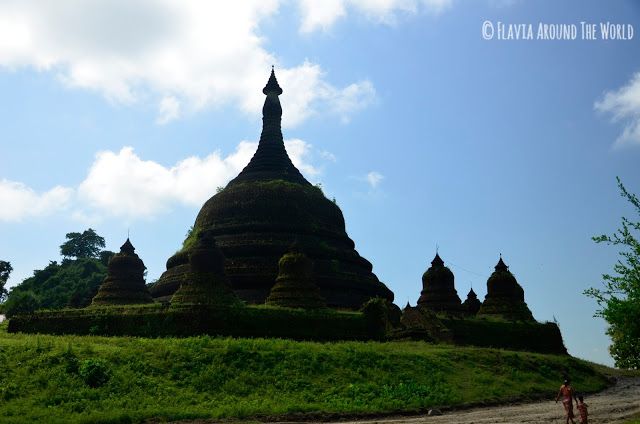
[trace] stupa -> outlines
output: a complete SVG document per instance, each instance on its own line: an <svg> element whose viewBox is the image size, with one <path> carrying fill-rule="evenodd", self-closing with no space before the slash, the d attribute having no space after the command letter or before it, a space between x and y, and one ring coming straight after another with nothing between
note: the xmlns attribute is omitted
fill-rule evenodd
<svg viewBox="0 0 640 424"><path fill-rule="evenodd" d="M423 288L420 297L417 302L419 306L425 307L435 312L458 313L462 312L461 302L454 285L454 276L450 269L445 265L437 252L431 263L431 267L423 274L422 279Z"/></svg>
<svg viewBox="0 0 640 424"><path fill-rule="evenodd" d="M275 284L272 288L266 302L269 305L308 309L315 308L321 308L325 306L324 300L321 296L318 288L313 281L313 264L309 258L295 245L278 261L279 271Z"/></svg>
<svg viewBox="0 0 640 424"><path fill-rule="evenodd" d="M494 271L487 281L487 294L478 313L479 316L491 316L503 318L509 320L533 321L534 319L532 314L524 300L524 291L500 256L499 262L497 264Z"/></svg>
<svg viewBox="0 0 640 424"><path fill-rule="evenodd" d="M462 305L465 312L470 315L476 315L481 307L481 303L472 287L468 294L466 299Z"/></svg>
<svg viewBox="0 0 640 424"><path fill-rule="evenodd" d="M108 273L106 277L92 301L92 306L131 304L138 304L149 303L153 301L144 281L144 271L146 268L143 262L135 252L135 249L128 238L121 247L119 252L111 258L108 264Z"/></svg>
<svg viewBox="0 0 640 424"><path fill-rule="evenodd" d="M296 240L314 265L315 282L329 307L356 309L369 299L377 296L392 301L394 295L372 272L372 264L359 255L345 230L345 223L340 207L325 197L321 190L309 183L291 161L286 152L281 127L282 110L279 99L282 92L273 70L263 91L266 96L263 108L263 127L257 151L243 171L222 190L207 201L198 214L191 234L185 241L182 249L167 261L167 269L153 288L152 295L159 300L167 300L178 288L186 272L189 272L189 252L198 233L205 230L211 231L226 259L224 270L231 287L242 300L251 303L264 303L278 275L278 261Z"/></svg>
<svg viewBox="0 0 640 424"><path fill-rule="evenodd" d="M238 299L229 286L224 271L224 258L216 243L215 238L211 235L211 231L206 230L200 232L194 245L189 254L189 272L185 273L182 283L171 299L171 306L176 307L191 305L226 306L240 306L242 302Z"/></svg>

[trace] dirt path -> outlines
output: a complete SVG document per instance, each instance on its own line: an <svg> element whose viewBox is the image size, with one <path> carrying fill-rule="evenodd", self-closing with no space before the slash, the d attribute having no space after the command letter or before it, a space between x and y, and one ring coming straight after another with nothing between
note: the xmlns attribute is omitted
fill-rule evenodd
<svg viewBox="0 0 640 424"><path fill-rule="evenodd" d="M527 423L564 423L562 404L551 401L542 401L526 404L496 407L487 407L458 411L445 412L443 416L434 416L402 417L354 421L341 421L340 424L416 424L420 423L431 424L445 423L450 424ZM589 424L612 423L622 424L631 417L640 413L640 378L621 378L614 386L600 393L587 396L584 401L589 407L590 414L589 419ZM579 424L579 418L575 421Z"/></svg>

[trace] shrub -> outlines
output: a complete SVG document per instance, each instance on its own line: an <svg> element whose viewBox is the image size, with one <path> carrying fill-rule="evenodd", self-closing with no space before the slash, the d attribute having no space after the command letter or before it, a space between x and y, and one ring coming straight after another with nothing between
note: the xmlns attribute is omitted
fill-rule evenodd
<svg viewBox="0 0 640 424"><path fill-rule="evenodd" d="M107 362L101 359L89 359L84 361L80 364L79 371L80 376L87 385L93 388L101 387L109 381L111 374Z"/></svg>

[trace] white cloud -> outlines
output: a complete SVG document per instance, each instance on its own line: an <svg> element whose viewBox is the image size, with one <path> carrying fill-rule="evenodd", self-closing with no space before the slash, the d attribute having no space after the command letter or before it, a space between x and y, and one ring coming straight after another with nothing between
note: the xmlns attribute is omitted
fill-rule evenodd
<svg viewBox="0 0 640 424"><path fill-rule="evenodd" d="M301 0L299 6L302 19L300 31L304 33L308 33L320 30L326 31L334 25L339 19L347 16L349 11L362 14L374 22L392 25L396 23L398 13L415 14L421 11L433 14L439 14L451 6L453 0L332 0L328 1L306 0Z"/></svg>
<svg viewBox="0 0 640 424"><path fill-rule="evenodd" d="M343 122L346 123L350 120L350 114L367 106L374 102L375 98L375 90L372 83L369 81L364 81L362 82L352 84L334 94L334 98L333 102L334 106L334 112L338 114Z"/></svg>
<svg viewBox="0 0 640 424"><path fill-rule="evenodd" d="M625 145L640 145L640 72L637 72L626 85L616 91L610 91L605 93L601 100L595 102L594 106L597 111L611 114L613 122L624 122L624 128L622 133L616 140L614 146L619 147Z"/></svg>
<svg viewBox="0 0 640 424"><path fill-rule="evenodd" d="M129 218L150 217L165 212L176 204L180 204L199 207L216 192L216 188L225 185L243 169L252 157L257 147L257 143L241 141L233 153L223 158L219 152L215 152L203 158L193 156L183 160L170 167L166 167L156 162L140 158L131 147L124 147L118 152L107 151L99 152L85 179L78 188L79 202L90 210L78 210L75 215L80 220L107 215ZM317 176L320 171L308 162L312 148L309 144L299 139L285 140L286 148L294 164L307 176Z"/></svg>
<svg viewBox="0 0 640 424"><path fill-rule="evenodd" d="M175 97L171 96L167 96L162 99L159 105L159 114L157 119L157 123L161 124L165 124L173 120L177 119L180 115L180 103Z"/></svg>
<svg viewBox="0 0 640 424"><path fill-rule="evenodd" d="M316 0L301 0L299 5L302 18L302 22L300 26L300 31L307 33L317 30L328 30L339 18L344 17L346 13L344 0L325 0L320 2Z"/></svg>
<svg viewBox="0 0 640 424"><path fill-rule="evenodd" d="M0 221L19 221L26 217L43 216L51 214L67 208L73 193L72 189L60 186L57 186L43 193L39 194L29 187L22 183L1 179L0 185Z"/></svg>
<svg viewBox="0 0 640 424"><path fill-rule="evenodd" d="M110 217L131 219L152 217L166 212L176 205L199 207L216 192L217 187L224 186L246 166L257 149L258 142L241 141L233 153L223 156L217 151L203 157L192 156L182 160L171 166L165 166L152 160L145 160L138 156L132 147L123 147L119 152L107 151L98 152L86 176L76 189L59 186L40 194L22 183L1 179L0 186L0 221L18 221L28 217L49 215L68 209L72 209L71 218L91 225ZM313 164L316 155L326 162L331 155L328 151L316 152L312 145L300 139L285 140L285 147L294 165L308 178L319 177L323 169Z"/></svg>
<svg viewBox="0 0 640 424"><path fill-rule="evenodd" d="M370 171L365 177L367 182L368 182L372 189L376 189L380 183L384 178L384 176L378 172L374 171Z"/></svg>
<svg viewBox="0 0 640 424"><path fill-rule="evenodd" d="M320 156L324 159L331 162L336 162L337 160L336 156L332 153L328 151L324 150L319 152Z"/></svg>
<svg viewBox="0 0 640 424"><path fill-rule="evenodd" d="M284 126L294 126L315 113L335 110L344 122L349 115L367 104L375 92L370 81L358 81L344 88L334 86L327 81L320 65L308 61L289 67L281 66L277 56L265 49L266 39L260 32L260 24L278 14L281 0L245 0L237 2L212 2L201 0L185 0L178 2L170 0L58 0L52 3L33 0L7 0L0 3L0 66L12 69L28 67L53 73L66 85L97 92L113 102L129 105L150 102L157 105L159 112L157 120L160 124L207 107L232 104L251 116L259 116L264 97L261 92L272 64L276 64L278 77L283 88ZM351 1L357 10L368 13L389 13L402 8L399 2L376 1L372 3ZM313 13L326 4L322 1L313 3ZM337 12L327 4L327 14L334 17ZM329 23L333 18L320 18Z"/></svg>

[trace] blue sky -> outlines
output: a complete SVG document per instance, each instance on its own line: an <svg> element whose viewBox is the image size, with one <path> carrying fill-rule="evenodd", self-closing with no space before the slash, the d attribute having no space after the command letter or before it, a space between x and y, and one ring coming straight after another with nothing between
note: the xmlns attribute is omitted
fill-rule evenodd
<svg viewBox="0 0 640 424"><path fill-rule="evenodd" d="M619 196L614 178L619 175L629 190L640 193L640 33L629 40L581 40L580 22L625 24L640 32L640 6L631 1L506 1L406 0L264 1L222 6L204 2L68 0L45 6L35 1L2 1L0 9L0 258L13 263L12 286L58 257L65 233L91 227L106 238L108 249L117 250L130 230L132 241L148 267L148 280L159 278L168 257L178 249L201 204L248 163L260 133L261 92L273 63L283 90L284 133L290 155L309 180L321 183L328 197L335 197L345 216L348 232L360 253L374 264L374 271L394 292L399 306L418 299L422 276L437 249L455 274L457 290L463 299L471 286L483 299L487 278L501 254L524 288L527 302L538 320L558 320L571 355L611 364L604 321L592 317L597 306L581 292L600 283L600 275L613 267L617 251L591 242L591 235L614 232L622 216L634 213ZM484 40L483 22L532 25L535 34L539 23L577 25L576 40Z"/></svg>

